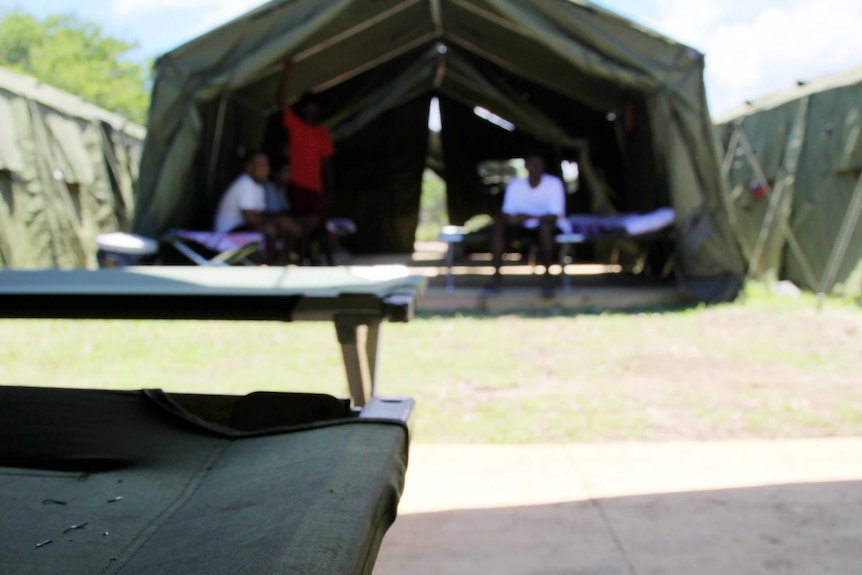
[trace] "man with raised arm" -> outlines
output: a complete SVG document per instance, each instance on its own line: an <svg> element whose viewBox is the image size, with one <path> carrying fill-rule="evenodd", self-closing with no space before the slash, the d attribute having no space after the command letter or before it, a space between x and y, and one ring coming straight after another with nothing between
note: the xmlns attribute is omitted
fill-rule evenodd
<svg viewBox="0 0 862 575"><path fill-rule="evenodd" d="M290 202L295 215L301 217L310 216L316 219L319 226L323 253L331 263L335 239L326 231L326 223L329 218L329 207L334 199L333 178L331 163L335 150L329 130L319 122L319 114L318 102L313 94L306 92L292 106L287 103L288 86L292 69L292 62L288 61L284 64L282 81L280 85L278 98L283 110L283 122L289 138L288 153L292 170L292 185L290 189Z"/></svg>

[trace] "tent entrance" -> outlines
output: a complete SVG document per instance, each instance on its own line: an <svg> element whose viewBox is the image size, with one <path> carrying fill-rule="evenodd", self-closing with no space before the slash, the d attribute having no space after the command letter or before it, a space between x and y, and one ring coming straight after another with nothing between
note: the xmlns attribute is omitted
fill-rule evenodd
<svg viewBox="0 0 862 575"><path fill-rule="evenodd" d="M497 199L482 192L476 167L481 161L519 157L534 144L544 144L558 159L578 162L581 184L568 211L585 213L642 212L669 205L679 212L679 236L689 278L718 286L713 293L733 294L741 266L724 215L718 157L703 88L703 57L696 51L591 4L564 0L381 0L377 2L297 0L271 2L161 57L156 66L148 144L143 158L134 231L149 236L177 226L208 225L219 195L236 175L238 150L261 146L272 115L278 112L277 92L284 60L293 60L289 99L309 90L321 97L321 116L331 129L336 145L336 214L352 218L359 228L348 246L354 253L410 253L417 228L423 176L428 158L428 117L431 98L439 98L442 124L440 154L444 163L449 219L456 224L499 209ZM477 106L509 121L517 128L510 132L474 116Z"/></svg>
<svg viewBox="0 0 862 575"><path fill-rule="evenodd" d="M518 91L542 112L533 124L513 129L494 124L476 114L477 104L430 91L380 114L360 127L347 121L347 128L336 129L336 214L353 219L360 227L349 248L360 253L409 252L417 229L423 174L426 167L433 169L446 181L448 222L460 225L477 215L498 213L503 195L490 193L478 173L482 162L523 157L527 150L544 149L550 171L561 176L563 162L579 165L579 190L569 196L568 212L606 214L644 211L668 204L666 185L657 181L654 158L648 134L638 132L650 129L645 119L634 117L637 104L623 111L596 110L534 86L521 85ZM202 147L197 156L199 189L207 189L205 196L196 198L196 226L207 227L219 196L240 170L240 158L248 149L263 148L275 164L284 156L287 138L281 120L281 113L270 98L269 106L255 106L241 92L200 106L208 147ZM345 107L344 92L356 93L355 89L335 88L319 95L330 117ZM441 132L432 132L427 125L432 99L440 101ZM554 137L542 124L553 125L556 132L573 133L579 137L561 136L562 142L547 141ZM481 107L506 119L510 107ZM360 86L374 83L362 76L354 81ZM263 92L275 93L274 77Z"/></svg>

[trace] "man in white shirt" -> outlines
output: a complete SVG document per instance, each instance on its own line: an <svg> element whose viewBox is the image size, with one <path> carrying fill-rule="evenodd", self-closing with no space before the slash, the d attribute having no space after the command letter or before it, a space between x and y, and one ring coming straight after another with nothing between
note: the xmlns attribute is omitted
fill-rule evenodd
<svg viewBox="0 0 862 575"><path fill-rule="evenodd" d="M215 215L214 230L219 233L246 231L253 231L263 234L266 244L266 260L268 264L285 264L287 257L293 250L296 239L300 232L299 226L286 214L267 212L265 191L263 185L269 175L270 167L268 157L262 152L251 153L245 163L245 170L228 188L222 197Z"/></svg>
<svg viewBox="0 0 862 575"><path fill-rule="evenodd" d="M546 269L541 281L541 292L544 297L552 297L553 287L550 271L555 234L568 230L568 221L565 216L566 202L564 185L560 178L545 173L545 161L539 154L529 154L525 160L528 176L511 179L506 189L501 214L497 217L493 228L491 244L495 274L483 291L491 293L499 291L502 285L502 277L500 271L503 253L507 244L513 239L526 236L539 245L539 261Z"/></svg>

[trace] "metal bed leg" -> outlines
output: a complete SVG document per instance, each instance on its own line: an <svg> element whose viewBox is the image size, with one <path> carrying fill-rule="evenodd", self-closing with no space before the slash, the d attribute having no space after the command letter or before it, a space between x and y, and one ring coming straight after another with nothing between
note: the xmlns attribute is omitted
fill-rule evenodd
<svg viewBox="0 0 862 575"><path fill-rule="evenodd" d="M454 278L453 269L454 261L455 243L450 241L447 244L446 263L447 273L445 289L448 293L454 291Z"/></svg>
<svg viewBox="0 0 862 575"><path fill-rule="evenodd" d="M571 243L563 243L561 246L561 253L560 257L561 271L563 283L563 290L566 294L571 292L571 279L566 271L566 267L569 256Z"/></svg>
<svg viewBox="0 0 862 575"><path fill-rule="evenodd" d="M338 314L334 319L337 335L341 348L350 394L356 407L363 407L374 394L376 382L376 373L380 318L375 316L346 314Z"/></svg>
<svg viewBox="0 0 862 575"><path fill-rule="evenodd" d="M560 263L562 268L563 290L566 293L570 293L572 289L571 284L571 279L566 270L566 263L570 256L571 248L573 244L583 243L586 239L584 235L572 233L556 235L555 242L560 245Z"/></svg>
<svg viewBox="0 0 862 575"><path fill-rule="evenodd" d="M445 289L448 293L454 291L454 276L453 269L456 245L463 241L465 231L462 227L447 225L442 228L437 240L447 242L447 250L445 260L447 272L445 285Z"/></svg>

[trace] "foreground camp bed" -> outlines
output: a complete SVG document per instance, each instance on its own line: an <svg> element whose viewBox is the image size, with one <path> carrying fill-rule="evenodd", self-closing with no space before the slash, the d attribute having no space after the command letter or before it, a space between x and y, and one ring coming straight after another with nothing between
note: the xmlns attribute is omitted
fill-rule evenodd
<svg viewBox="0 0 862 575"><path fill-rule="evenodd" d="M157 573L193 575L314 573L323 575L371 573L383 535L394 520L403 485L408 449L407 421L412 400L373 400L358 414L343 401L326 395L260 393L247 396L171 395L156 390L118 391L0 387L0 573L36 575L114 573L150 575Z"/></svg>
<svg viewBox="0 0 862 575"><path fill-rule="evenodd" d="M332 321L343 351L352 400L317 394L260 392L244 396L166 393L159 390L117 391L0 386L0 573L55 574L99 573L268 574L294 573L369 574L383 535L394 519L403 485L409 442L407 425L413 404L411 399L373 397L379 325L385 321L409 321L425 279L407 275L403 268L172 268L144 267L89 271L0 271L0 318L196 319Z"/></svg>
<svg viewBox="0 0 862 575"><path fill-rule="evenodd" d="M375 391L379 331L382 321L405 322L412 318L416 301L424 288L426 278L408 274L406 268L398 266L303 268L225 267L169 267L144 266L99 270L0 271L0 317L15 318L140 319L205 319L303 321L332 321L341 347L350 391L356 406L363 406Z"/></svg>

